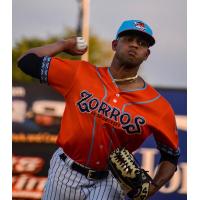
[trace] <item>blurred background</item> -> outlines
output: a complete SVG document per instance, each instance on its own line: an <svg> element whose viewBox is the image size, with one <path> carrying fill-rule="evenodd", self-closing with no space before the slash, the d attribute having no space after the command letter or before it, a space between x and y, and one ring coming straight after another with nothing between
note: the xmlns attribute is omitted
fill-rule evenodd
<svg viewBox="0 0 200 200"><path fill-rule="evenodd" d="M13 6L12 17L13 38L12 42L13 48L12 53L13 75L13 199L40 199L46 178L50 158L53 152L57 148L55 142L57 135L64 106L64 102L62 97L53 91L47 86L41 85L35 80L23 74L16 66L17 59L27 50L34 47L53 42L61 38L77 35L84 35L89 45L88 55L84 58L74 57L64 54L57 55L62 58L79 59L84 59L98 66L109 66L111 62L113 54L111 47L111 43L115 36L118 28L123 21L129 19L141 19L150 25L153 30L154 36L156 40L156 45L151 48L151 55L143 65L139 73L143 76L146 81L154 86L170 103L175 111L180 141L181 155L180 160L176 174L170 182L165 186L155 195L154 199L165 200L173 199L180 200L185 200L187 195L187 92L187 11L187 4L186 0L170 0L166 1L160 0L153 0L149 1L141 0L125 0L121 1L117 0L63 0L41 1L13 0L12 5ZM159 158L159 154L155 148L155 144L153 138L149 138L136 153L137 156L140 161L142 166L153 174L156 169Z"/></svg>

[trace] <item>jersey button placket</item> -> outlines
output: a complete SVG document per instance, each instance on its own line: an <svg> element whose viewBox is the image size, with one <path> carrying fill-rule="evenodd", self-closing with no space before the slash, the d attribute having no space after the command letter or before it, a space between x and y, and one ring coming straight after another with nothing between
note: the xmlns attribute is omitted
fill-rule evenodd
<svg viewBox="0 0 200 200"><path fill-rule="evenodd" d="M100 163L100 161L98 161L97 160L96 165L99 165Z"/></svg>
<svg viewBox="0 0 200 200"><path fill-rule="evenodd" d="M120 94L118 93L117 92L116 97L120 97Z"/></svg>
<svg viewBox="0 0 200 200"><path fill-rule="evenodd" d="M115 103L117 103L117 99L114 98L113 101Z"/></svg>
<svg viewBox="0 0 200 200"><path fill-rule="evenodd" d="M116 103L118 102L117 98L119 98L121 96L119 95L121 94L117 93L116 92L115 97L118 97L116 98L115 99L114 97L113 102Z"/></svg>

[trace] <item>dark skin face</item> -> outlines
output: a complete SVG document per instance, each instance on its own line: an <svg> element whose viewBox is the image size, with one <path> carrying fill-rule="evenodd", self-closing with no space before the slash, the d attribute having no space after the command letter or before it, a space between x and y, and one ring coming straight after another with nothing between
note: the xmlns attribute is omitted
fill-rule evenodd
<svg viewBox="0 0 200 200"><path fill-rule="evenodd" d="M117 59L117 63L120 65L122 65L127 68L139 67L143 61L147 59L150 53L148 41L140 34L132 32L130 32L123 35L116 40L115 39L112 43L112 47L115 52L116 52L115 55L114 59Z"/></svg>
<svg viewBox="0 0 200 200"><path fill-rule="evenodd" d="M150 54L149 46L149 42L147 38L142 35L141 33L135 32L130 32L130 31L122 34L118 39L113 41L112 43L112 47L115 52L114 58L113 58L110 69L112 76L116 79L121 79L135 76L138 72L140 66L142 62L146 60ZM134 82L125 81L116 83L121 90L125 89L127 90L140 88L144 86L144 82L142 78L138 77Z"/></svg>

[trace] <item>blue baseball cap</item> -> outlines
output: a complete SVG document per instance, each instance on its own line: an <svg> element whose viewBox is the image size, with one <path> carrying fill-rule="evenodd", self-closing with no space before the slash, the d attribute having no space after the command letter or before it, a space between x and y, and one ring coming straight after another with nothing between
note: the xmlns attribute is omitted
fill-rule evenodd
<svg viewBox="0 0 200 200"><path fill-rule="evenodd" d="M117 32L116 39L119 38L122 33L132 31L140 33L144 35L149 42L150 46L153 46L155 44L155 40L153 36L153 33L151 29L147 24L140 20L126 20L128 21L124 21L119 28Z"/></svg>

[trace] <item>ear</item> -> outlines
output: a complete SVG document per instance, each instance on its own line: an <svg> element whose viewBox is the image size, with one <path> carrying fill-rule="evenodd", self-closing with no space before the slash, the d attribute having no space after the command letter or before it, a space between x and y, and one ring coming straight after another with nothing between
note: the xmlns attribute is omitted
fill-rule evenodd
<svg viewBox="0 0 200 200"><path fill-rule="evenodd" d="M151 52L150 53L150 49L147 49L146 56L145 60L147 60L147 59Z"/></svg>
<svg viewBox="0 0 200 200"><path fill-rule="evenodd" d="M118 45L118 40L113 40L112 43L112 50L115 51L116 51L117 43Z"/></svg>

